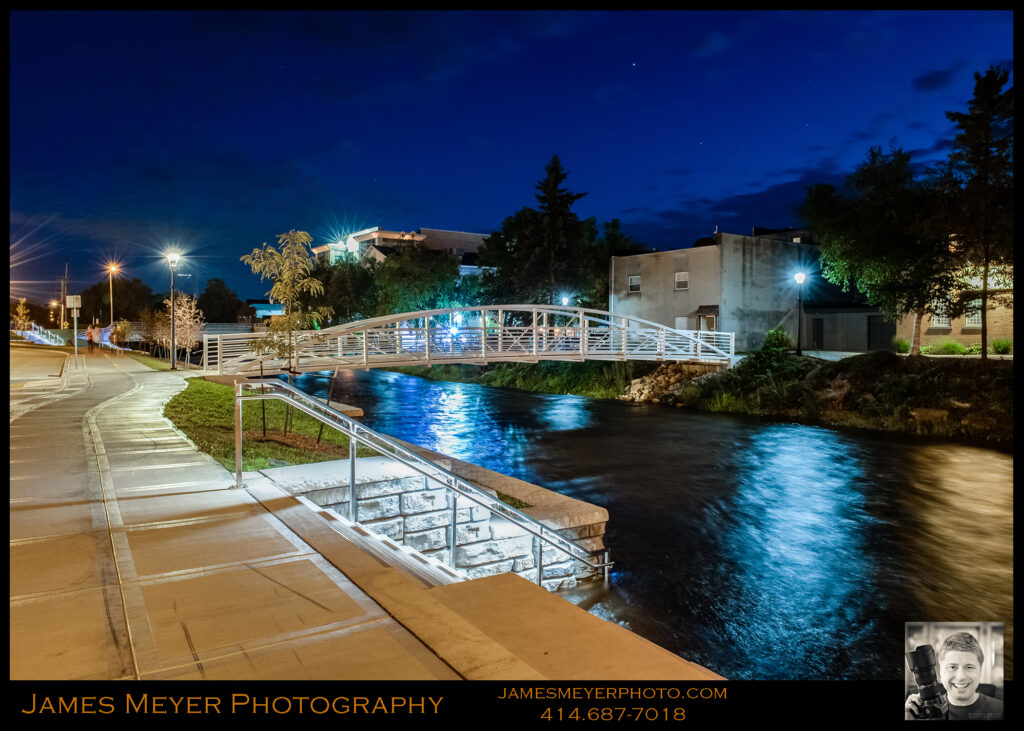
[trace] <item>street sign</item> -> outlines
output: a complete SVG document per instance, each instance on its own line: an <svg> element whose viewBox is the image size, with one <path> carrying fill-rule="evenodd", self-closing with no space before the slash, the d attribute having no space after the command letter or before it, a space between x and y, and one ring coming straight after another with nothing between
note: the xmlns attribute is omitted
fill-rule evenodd
<svg viewBox="0 0 1024 731"><path fill-rule="evenodd" d="M81 307L81 295L68 295L66 298L66 307L70 309L76 309Z"/></svg>

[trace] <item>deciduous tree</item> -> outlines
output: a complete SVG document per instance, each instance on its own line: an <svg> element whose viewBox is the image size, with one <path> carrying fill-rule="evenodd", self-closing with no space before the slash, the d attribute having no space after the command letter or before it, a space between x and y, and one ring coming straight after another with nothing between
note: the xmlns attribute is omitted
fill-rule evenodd
<svg viewBox="0 0 1024 731"><path fill-rule="evenodd" d="M937 194L933 186L914 179L909 154L897 148L886 154L877 146L869 151L865 161L846 181L846 191L840 192L830 185L816 185L810 189L801 209L802 216L813 229L820 243L820 259L824 278L848 291L852 286L864 294L868 301L892 319L914 315L914 327L911 354L920 353L920 322L924 314L935 312L956 281L956 268L945 231L936 224Z"/></svg>

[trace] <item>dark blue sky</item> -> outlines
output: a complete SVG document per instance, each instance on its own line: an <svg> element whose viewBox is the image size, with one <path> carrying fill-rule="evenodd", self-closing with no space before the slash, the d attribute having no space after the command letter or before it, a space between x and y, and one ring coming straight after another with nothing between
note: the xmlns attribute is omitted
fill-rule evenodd
<svg viewBox="0 0 1024 731"><path fill-rule="evenodd" d="M167 291L169 276L160 255L174 245L188 257L186 291L201 292L207 278L222 277L243 299L261 297L268 290L238 259L288 229L308 230L320 244L342 230L376 225L406 231L424 227L490 233L522 206L535 206L534 189L552 155L560 155L570 191L588 193L573 208L581 217L620 218L625 233L658 249L687 247L716 229L744 234L753 228L800 225L793 210L813 182L840 182L874 145L903 147L921 165L945 159L954 131L944 112L967 110L975 74L992 64L1013 65L1011 11L694 12L58 12L11 13L11 175L10 180L11 294L47 302L68 263L75 292L105 278L104 264L113 259L158 291Z"/></svg>

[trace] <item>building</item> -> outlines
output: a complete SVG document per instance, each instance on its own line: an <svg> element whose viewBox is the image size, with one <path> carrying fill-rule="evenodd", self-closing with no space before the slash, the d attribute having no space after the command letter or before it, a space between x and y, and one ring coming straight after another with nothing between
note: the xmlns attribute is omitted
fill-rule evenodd
<svg viewBox="0 0 1024 731"><path fill-rule="evenodd" d="M755 230L751 236L720 233L694 247L611 258L609 306L612 313L632 316L684 330L715 330L735 333L735 347L738 352L758 347L767 331L788 324L796 310L797 288L794 272L805 270L817 260L817 248L805 241L806 231L771 232ZM795 320L787 329L795 333Z"/></svg>
<svg viewBox="0 0 1024 731"><path fill-rule="evenodd" d="M619 257L611 259L609 302L612 313L632 316L684 330L716 330L734 333L737 352L757 349L769 329L783 328L796 340L798 316L798 300L802 300L800 343L805 350L860 352L894 348L896 339L912 340L913 316L894 322L870 305L859 291L845 292L820 277L819 251L808 230L753 229L751 236L720 233L689 248ZM966 346L980 344L980 311L958 318L924 317L921 346L954 341ZM1012 338L1012 307L998 306L988 311L988 341ZM799 270L809 274L802 290L793 277Z"/></svg>
<svg viewBox="0 0 1024 731"><path fill-rule="evenodd" d="M344 240L315 247L311 250L317 258L332 264L343 257L350 256L365 264L382 261L398 247L421 245L429 249L444 252L459 258L461 275L476 273L478 269L476 261L478 249L488 235L473 233L425 228L410 232L385 230L378 227L372 227L348 235Z"/></svg>

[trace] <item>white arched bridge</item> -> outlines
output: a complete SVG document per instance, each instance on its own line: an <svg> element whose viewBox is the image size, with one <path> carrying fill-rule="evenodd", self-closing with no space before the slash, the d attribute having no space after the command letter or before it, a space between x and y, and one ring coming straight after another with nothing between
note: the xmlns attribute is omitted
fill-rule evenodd
<svg viewBox="0 0 1024 731"><path fill-rule="evenodd" d="M541 360L624 360L679 361L732 364L735 358L734 333L679 330L641 319L597 310L560 306L515 304L441 309L384 316L296 334L290 364L288 358L254 348L254 341L265 336L261 333L215 335L204 338L204 368L218 373L254 376L279 373L442 364L482 364L494 362L535 362Z"/></svg>

